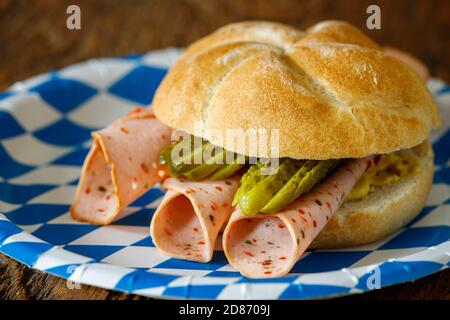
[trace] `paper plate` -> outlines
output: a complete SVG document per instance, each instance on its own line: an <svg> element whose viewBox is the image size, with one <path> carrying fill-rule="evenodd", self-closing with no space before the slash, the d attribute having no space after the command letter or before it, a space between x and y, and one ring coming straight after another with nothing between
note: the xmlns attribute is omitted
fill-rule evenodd
<svg viewBox="0 0 450 320"><path fill-rule="evenodd" d="M149 236L149 221L163 193L159 188L152 189L127 209L132 214L109 226L94 226L73 221L67 212L73 199L82 164L90 144L90 131L103 127L140 105L148 105L160 81L181 51L176 49L169 49L126 57L92 60L38 76L14 85L0 96L0 213L0 252L5 254L31 267L68 279L67 285L75 290L80 283L153 297L223 299L275 299L320 298L366 291L420 278L448 267L450 258L450 87L438 80L430 80L429 86L440 105L444 120L443 128L433 133L436 167L433 189L426 205L421 214L408 225L388 238L370 245L333 251L309 251L296 265L290 275L281 278L256 280L244 278L229 266L223 252L216 252L213 261L206 264L173 259L158 253Z"/></svg>

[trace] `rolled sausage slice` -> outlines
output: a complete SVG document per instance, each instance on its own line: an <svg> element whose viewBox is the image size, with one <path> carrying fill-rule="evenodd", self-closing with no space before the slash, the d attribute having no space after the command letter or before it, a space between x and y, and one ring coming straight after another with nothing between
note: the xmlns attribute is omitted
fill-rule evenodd
<svg viewBox="0 0 450 320"><path fill-rule="evenodd" d="M232 200L239 184L239 175L225 180L193 182L175 178L169 178L164 181L163 186L167 191L151 222L150 231L155 246L164 254L177 258L201 262L209 262L213 254L216 240L222 228L230 217Z"/></svg>
<svg viewBox="0 0 450 320"><path fill-rule="evenodd" d="M108 224L124 215L122 210L147 191L150 187L159 182L166 176L165 168L158 163L160 150L169 144L172 130L155 118L152 111L137 108L135 111L116 121L106 128L92 133L93 143L84 163L75 199L70 210L71 214L74 219L95 224Z"/></svg>
<svg viewBox="0 0 450 320"><path fill-rule="evenodd" d="M233 213L223 235L223 248L230 264L245 276L251 278L258 278L279 277L287 274L340 206L364 172L374 164L374 156L362 159L347 160L340 166L323 182L309 192L301 196L286 209L275 214L259 214L254 217L249 218L241 213L239 207Z"/></svg>

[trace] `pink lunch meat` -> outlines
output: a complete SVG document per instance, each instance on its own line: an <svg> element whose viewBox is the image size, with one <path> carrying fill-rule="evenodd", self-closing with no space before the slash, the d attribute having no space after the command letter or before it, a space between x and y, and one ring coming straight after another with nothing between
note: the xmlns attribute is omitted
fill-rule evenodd
<svg viewBox="0 0 450 320"><path fill-rule="evenodd" d="M177 258L202 262L209 262L213 254L216 240L222 228L230 217L232 200L237 189L240 176L235 177L220 181L203 181L195 182L174 178L169 178L163 182L163 188L168 190L152 219L150 230L154 244L164 254Z"/></svg>
<svg viewBox="0 0 450 320"><path fill-rule="evenodd" d="M223 248L230 264L245 276L251 278L259 278L278 277L287 274L340 206L345 198L351 191L358 180L367 169L373 165L377 158L371 156L363 159L347 160L324 181L311 191L301 196L286 209L275 214L259 214L254 217L248 218L240 212L239 207L233 213L223 235Z"/></svg>
<svg viewBox="0 0 450 320"><path fill-rule="evenodd" d="M93 139L93 144L84 163L80 180L77 190L76 196L70 211L73 218L78 220L96 224L107 224L121 217L124 213L123 209L147 191L150 187L159 182L166 176L165 168L158 163L159 151L170 143L171 129L159 121L150 110L138 108L135 111L116 121L106 128L92 133Z"/></svg>

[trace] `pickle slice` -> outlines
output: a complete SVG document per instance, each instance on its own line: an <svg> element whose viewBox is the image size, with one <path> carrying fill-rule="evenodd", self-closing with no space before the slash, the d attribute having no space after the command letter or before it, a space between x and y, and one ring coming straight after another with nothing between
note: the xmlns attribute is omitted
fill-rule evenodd
<svg viewBox="0 0 450 320"><path fill-rule="evenodd" d="M167 164L171 162L171 154L172 150L175 145L176 144L171 144L163 149L160 153L159 158L159 163L162 164Z"/></svg>
<svg viewBox="0 0 450 320"><path fill-rule="evenodd" d="M316 185L331 171L342 161L338 160L312 161L310 160L305 162L305 163L289 181L278 192L260 211L263 213L272 213L285 208L302 194L308 192Z"/></svg>
<svg viewBox="0 0 450 320"><path fill-rule="evenodd" d="M224 167L224 161L226 153L225 149L222 148L214 154L208 159L204 163L196 164L194 168L187 172L183 173L183 174L187 179L195 181L201 180L209 176L219 169ZM212 148L214 146L210 145L208 147Z"/></svg>
<svg viewBox="0 0 450 320"><path fill-rule="evenodd" d="M300 168L304 162L292 159L283 159L280 163L279 167L276 173L271 175L266 176L262 180L258 182L247 192L240 197L239 204L241 210L244 215L252 216L258 213L272 198L291 178Z"/></svg>
<svg viewBox="0 0 450 320"><path fill-rule="evenodd" d="M245 159L244 163L248 162L246 157L242 155L237 155L222 148L218 148L204 139L199 147L195 144L197 138L190 136L190 140L181 139L177 142L172 144L165 148L160 152L159 161L162 164L167 164L168 169L170 176L175 177L183 176L190 180L199 180L207 178L214 180L220 180L228 178L245 166L239 160ZM181 153L176 162L172 157L172 152L177 145L183 147ZM205 151L211 151L211 157L205 160L203 157ZM188 152L184 153L186 147L180 144L188 144L190 142ZM202 163L194 163L199 156L202 160ZM226 164L227 159L234 159L230 164ZM237 158L230 158L230 155Z"/></svg>
<svg viewBox="0 0 450 320"><path fill-rule="evenodd" d="M235 194L232 204L234 207L238 204L241 197L243 195L247 192L258 182L265 178L266 176L260 174L260 170L264 167L259 161L255 164L250 166L246 173L242 176L239 187Z"/></svg>
<svg viewBox="0 0 450 320"><path fill-rule="evenodd" d="M232 164L224 165L212 174L210 178L212 180L222 180L232 176L244 166L243 164L233 163Z"/></svg>
<svg viewBox="0 0 450 320"><path fill-rule="evenodd" d="M305 177L304 181L298 185L295 195L293 201L302 194L308 192L316 185L324 179L326 175L336 168L342 161L341 159L329 159L331 160L320 161Z"/></svg>
<svg viewBox="0 0 450 320"><path fill-rule="evenodd" d="M194 160L198 157L202 155L204 149L210 147L209 143L204 141L201 146L194 149L194 145L193 142L191 146L193 151L185 155L183 154L177 163L173 162L171 158L168 167L170 175L174 177L177 177L184 174L189 171L193 170L198 164L194 164ZM178 142L181 143L183 142Z"/></svg>
<svg viewBox="0 0 450 320"><path fill-rule="evenodd" d="M203 179L207 177L213 173L218 169L224 165L221 164L199 164L189 171L185 173L183 173L183 176L192 181L198 181Z"/></svg>
<svg viewBox="0 0 450 320"><path fill-rule="evenodd" d="M292 202L296 197L297 189L308 173L317 165L318 161L314 160L306 160L302 166L291 178L274 196L261 210L262 213L270 213L275 211L286 206Z"/></svg>

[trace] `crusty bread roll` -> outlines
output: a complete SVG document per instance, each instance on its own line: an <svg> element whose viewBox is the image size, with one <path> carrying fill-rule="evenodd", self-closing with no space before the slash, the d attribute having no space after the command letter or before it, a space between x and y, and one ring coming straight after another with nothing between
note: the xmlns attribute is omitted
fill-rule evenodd
<svg viewBox="0 0 450 320"><path fill-rule="evenodd" d="M298 159L319 159L362 157L375 153L388 153L416 146L428 138L430 129L439 126L440 121L437 107L430 93L419 76L401 61L384 53L379 46L354 27L344 22L330 21L320 23L303 32L285 25L265 22L245 22L228 25L191 45L169 72L156 92L153 102L153 108L158 118L167 125L193 134L196 120L206 128L202 137L213 143L225 147L221 141L226 129L250 129L259 128L279 130L279 157L288 157ZM253 154L247 140L245 144L237 144L231 151L259 157L274 156L261 150Z"/></svg>
<svg viewBox="0 0 450 320"><path fill-rule="evenodd" d="M422 80L427 81L430 75L429 72L428 68L419 60L413 56L408 53L392 47L387 46L383 48L383 51L387 54L402 61L411 67L422 79Z"/></svg>
<svg viewBox="0 0 450 320"><path fill-rule="evenodd" d="M399 151L401 153L406 153L417 158L420 166L420 173L404 177L397 182L378 189L363 199L345 202L328 223L311 245L311 248L335 248L360 245L380 240L399 229L412 220L423 208L431 188L434 173L433 152L429 141L425 142L411 149Z"/></svg>

